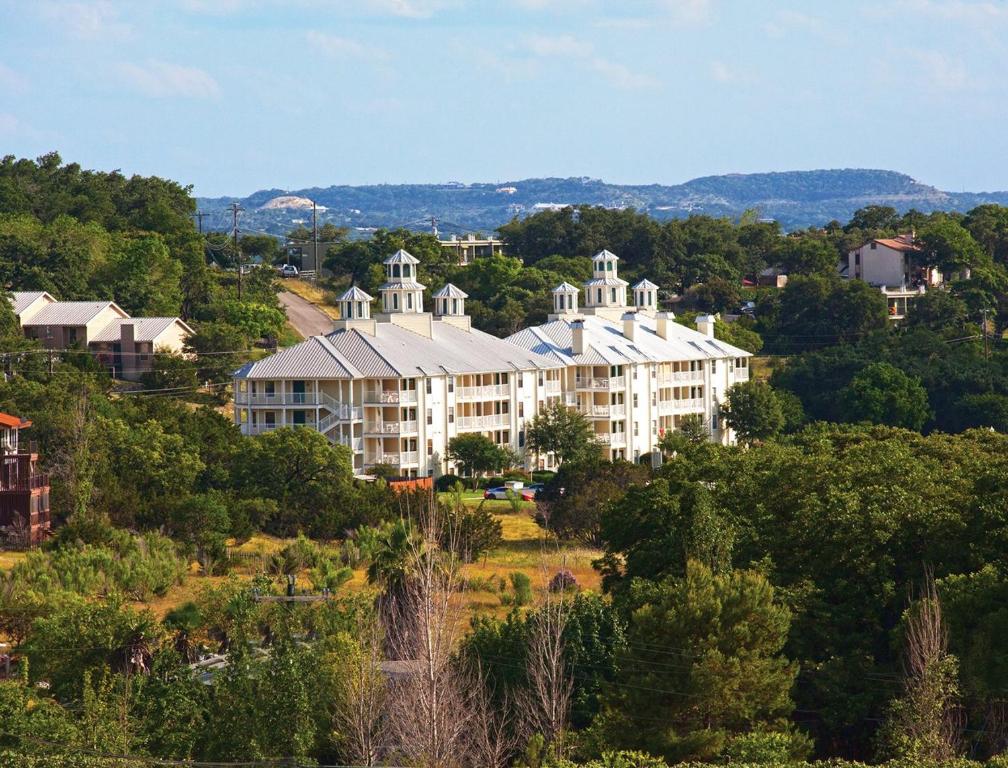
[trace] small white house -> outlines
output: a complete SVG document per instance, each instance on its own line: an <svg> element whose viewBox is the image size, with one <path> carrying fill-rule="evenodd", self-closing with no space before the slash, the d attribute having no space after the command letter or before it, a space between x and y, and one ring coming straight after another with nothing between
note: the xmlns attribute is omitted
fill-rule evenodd
<svg viewBox="0 0 1008 768"><path fill-rule="evenodd" d="M944 277L940 271L924 263L920 256L922 251L911 233L891 238L876 238L849 252L848 257L847 274L849 278L862 280L882 290L887 299L889 320L901 320L906 316L910 303L925 292L928 288L943 285Z"/></svg>

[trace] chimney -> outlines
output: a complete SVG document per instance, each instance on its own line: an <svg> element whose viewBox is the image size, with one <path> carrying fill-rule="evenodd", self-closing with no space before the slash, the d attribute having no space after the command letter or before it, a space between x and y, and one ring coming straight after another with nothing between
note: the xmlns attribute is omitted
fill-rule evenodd
<svg viewBox="0 0 1008 768"><path fill-rule="evenodd" d="M714 329L716 318L714 315L698 315L696 319L696 326L698 331L709 338L714 338Z"/></svg>
<svg viewBox="0 0 1008 768"><path fill-rule="evenodd" d="M579 319L571 322L572 340L572 354L584 354L585 350L584 337L584 321Z"/></svg>
<svg viewBox="0 0 1008 768"><path fill-rule="evenodd" d="M673 312L658 312L656 315L656 332L661 339L669 339L669 334L668 332L669 324L675 322Z"/></svg>
<svg viewBox="0 0 1008 768"><path fill-rule="evenodd" d="M627 312L622 316L623 328L623 334L626 339L630 341L635 341L636 316L634 312Z"/></svg>

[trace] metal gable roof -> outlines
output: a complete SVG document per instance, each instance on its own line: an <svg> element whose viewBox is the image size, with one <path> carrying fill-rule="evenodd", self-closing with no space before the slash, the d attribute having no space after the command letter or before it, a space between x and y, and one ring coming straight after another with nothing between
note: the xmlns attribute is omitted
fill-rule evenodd
<svg viewBox="0 0 1008 768"><path fill-rule="evenodd" d="M352 286L339 297L336 301L364 301L369 302L373 301L373 298L361 289L355 285Z"/></svg>
<svg viewBox="0 0 1008 768"><path fill-rule="evenodd" d="M448 298L465 299L470 297L467 294L452 283L448 283L431 296L434 298Z"/></svg>
<svg viewBox="0 0 1008 768"><path fill-rule="evenodd" d="M575 294L579 293L579 288L565 281L552 290L552 294Z"/></svg>
<svg viewBox="0 0 1008 768"><path fill-rule="evenodd" d="M128 314L113 302L107 301L73 301L69 302L56 302L48 304L23 324L27 326L84 326L106 309L111 307L120 317L129 318Z"/></svg>
<svg viewBox="0 0 1008 768"><path fill-rule="evenodd" d="M33 304L40 299L47 297L51 303L55 301L53 297L45 291L15 291L10 294L12 307L14 314L19 315Z"/></svg>
<svg viewBox="0 0 1008 768"><path fill-rule="evenodd" d="M237 378L256 379L304 378L334 379L353 378L353 372L333 352L332 346L326 343L325 337L315 336L278 352L261 360L248 363L234 373Z"/></svg>
<svg viewBox="0 0 1008 768"><path fill-rule="evenodd" d="M393 264L420 264L419 260L403 249L400 249L384 260L384 264L388 265Z"/></svg>
<svg viewBox="0 0 1008 768"><path fill-rule="evenodd" d="M144 317L142 318L119 318L106 325L96 334L91 338L91 342L118 342L121 338L121 331L123 324L130 323L134 324L134 340L144 342L155 342L159 336L176 323L180 324L188 335L194 330L177 317Z"/></svg>

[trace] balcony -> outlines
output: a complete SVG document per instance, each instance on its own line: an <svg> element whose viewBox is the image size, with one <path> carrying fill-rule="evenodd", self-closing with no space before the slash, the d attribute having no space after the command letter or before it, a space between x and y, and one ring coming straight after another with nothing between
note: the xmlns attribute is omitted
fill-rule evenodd
<svg viewBox="0 0 1008 768"><path fill-rule="evenodd" d="M507 413L476 416L457 416L456 421L457 429L461 431L502 428L506 428L510 426L510 414Z"/></svg>
<svg viewBox="0 0 1008 768"><path fill-rule="evenodd" d="M547 394L556 394L560 393L561 389L561 382L557 380L547 380L545 383L545 390Z"/></svg>
<svg viewBox="0 0 1008 768"><path fill-rule="evenodd" d="M625 404L604 404L602 405L589 405L584 407L582 411L588 418L615 418L624 417L625 413Z"/></svg>
<svg viewBox="0 0 1008 768"><path fill-rule="evenodd" d="M314 420L305 420L307 421L295 423L291 421L284 425L278 422L269 423L249 424L247 423L241 426L243 433L249 435L256 435L275 430L285 426L288 427L306 427L315 430L319 430L319 424Z"/></svg>
<svg viewBox="0 0 1008 768"><path fill-rule="evenodd" d="M365 423L364 430L366 434L375 435L396 435L400 434L400 422L369 422Z"/></svg>
<svg viewBox="0 0 1008 768"><path fill-rule="evenodd" d="M575 381L575 388L580 390L597 391L611 391L624 388L624 381L622 377L609 378L589 377L577 377Z"/></svg>
<svg viewBox="0 0 1008 768"><path fill-rule="evenodd" d="M364 390L363 397L365 404L409 404L417 402L417 394L416 390L397 391L398 390Z"/></svg>
<svg viewBox="0 0 1008 768"><path fill-rule="evenodd" d="M657 382L661 384L701 383L703 383L704 380L704 371L702 370L658 373Z"/></svg>
<svg viewBox="0 0 1008 768"><path fill-rule="evenodd" d="M662 400L658 402L658 414L663 415L703 412L705 408L705 403L703 398L692 398L688 399L668 400Z"/></svg>
<svg viewBox="0 0 1008 768"><path fill-rule="evenodd" d="M419 451L405 451L403 452L383 452L368 454L365 460L365 468L371 468L377 464L385 464L397 467L401 467L419 464Z"/></svg>
<svg viewBox="0 0 1008 768"><path fill-rule="evenodd" d="M355 453L359 453L363 451L363 437L357 437L352 438L346 437L342 438L335 439L331 441L344 446L345 446Z"/></svg>
<svg viewBox="0 0 1008 768"><path fill-rule="evenodd" d="M400 422L400 434L418 434L418 421L413 420L411 421L404 421Z"/></svg>
<svg viewBox="0 0 1008 768"><path fill-rule="evenodd" d="M235 395L235 404L240 405L283 406L314 406L320 402L320 397L313 392L296 393L292 392L278 392L271 393L260 392L254 393L237 391Z"/></svg>
<svg viewBox="0 0 1008 768"><path fill-rule="evenodd" d="M510 394L510 384L499 384L497 385L469 386L462 386L456 387L456 401L492 400L508 398Z"/></svg>
<svg viewBox="0 0 1008 768"><path fill-rule="evenodd" d="M595 433L594 438L597 442L605 446L622 447L626 445L626 432L601 432Z"/></svg>

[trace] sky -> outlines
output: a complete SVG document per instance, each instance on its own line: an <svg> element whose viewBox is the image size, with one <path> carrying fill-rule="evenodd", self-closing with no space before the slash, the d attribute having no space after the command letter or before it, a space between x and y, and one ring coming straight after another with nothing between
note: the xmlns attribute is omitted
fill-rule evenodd
<svg viewBox="0 0 1008 768"><path fill-rule="evenodd" d="M165 176L192 186L199 196L244 195L263 188L294 189L342 184L504 181L541 176L588 176L618 183L677 183L712 174L850 167L893 169L949 191L1008 190L1008 0L283 0L0 0L0 153L32 158L53 150L84 167Z"/></svg>

